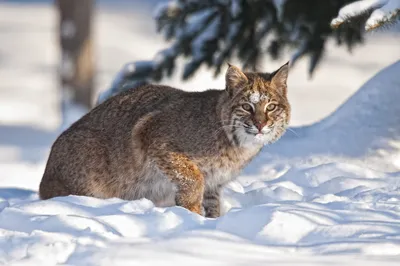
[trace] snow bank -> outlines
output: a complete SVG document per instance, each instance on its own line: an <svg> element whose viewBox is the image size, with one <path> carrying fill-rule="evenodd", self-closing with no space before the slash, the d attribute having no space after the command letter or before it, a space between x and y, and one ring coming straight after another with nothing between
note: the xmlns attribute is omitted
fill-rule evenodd
<svg viewBox="0 0 400 266"><path fill-rule="evenodd" d="M277 143L265 148L265 152L249 169L254 168L258 165L278 158L301 164L317 165L323 163L335 161L351 162L360 165L383 171L400 171L400 117L396 114L400 113L400 106L397 102L400 96L400 60L391 65L385 68L367 82L352 96L334 112L330 116L311 126L293 128Z"/></svg>
<svg viewBox="0 0 400 266"><path fill-rule="evenodd" d="M207 219L180 207L160 208L154 207L153 203L145 199L130 202L117 199L101 200L88 197L69 196L43 201L37 200L37 196L30 193L12 192L17 198L11 198L0 191L0 235L0 262L20 261L28 265L43 263L50 265L61 263L76 265L123 265L128 262L149 263L163 262L170 257L172 261L223 263L234 262L280 260L293 263L299 257L311 265L322 263L317 256L339 254L372 256L379 260L386 256L400 255L400 180L398 175L381 173L347 164L329 164L311 168L287 168L264 182L262 178L245 186L247 178L243 178L229 185L224 191L223 204L228 213L217 219ZM352 264L339 258L335 261Z"/></svg>

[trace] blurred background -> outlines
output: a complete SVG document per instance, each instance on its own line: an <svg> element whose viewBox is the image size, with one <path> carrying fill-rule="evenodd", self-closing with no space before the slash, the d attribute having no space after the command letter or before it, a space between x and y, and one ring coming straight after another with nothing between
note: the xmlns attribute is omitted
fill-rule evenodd
<svg viewBox="0 0 400 266"><path fill-rule="evenodd" d="M0 175L2 185L22 184L18 180L23 179L28 171L33 178L27 181L27 187L35 187L40 179L51 144L62 129L78 118L94 105L100 93L108 89L116 75L126 63L142 60L153 60L158 51L170 47L172 42L165 41L163 35L157 33L155 21L153 17L156 7L169 1L155 0L0 0L0 172L7 172L6 176ZM314 123L331 113L363 84L377 72L400 58L400 32L398 28L366 34L364 43L355 45L351 53L343 46L337 46L334 38L326 40L323 58L311 77L309 77L309 60L301 58L291 70L289 77L289 99L292 105L292 126L299 126ZM180 57L176 61L176 68L171 76L165 76L158 82L188 90L203 90L211 88L224 89L224 68L216 78L213 70L203 65L187 80L182 79L184 60ZM257 63L258 69L264 71L272 71L289 60L292 54L289 50L285 51L275 60L267 56ZM241 61L233 58L230 62L241 66Z"/></svg>

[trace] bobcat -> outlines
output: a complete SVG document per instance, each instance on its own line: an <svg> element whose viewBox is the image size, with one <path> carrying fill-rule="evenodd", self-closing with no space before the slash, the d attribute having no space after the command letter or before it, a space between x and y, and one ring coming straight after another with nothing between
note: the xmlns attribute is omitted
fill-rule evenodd
<svg viewBox="0 0 400 266"><path fill-rule="evenodd" d="M125 91L109 99L96 107L60 135L52 147L41 183L39 192L41 200L57 196L80 195L107 198L116 197L128 200L146 198L153 201L156 206L181 206L193 212L210 217L220 217L220 195L221 187L234 179L249 161L258 154L264 145L278 140L284 133L290 118L290 107L287 97L288 62L273 73L244 72L230 64L226 74L226 90L209 90L201 92L187 92L166 86L156 85L145 85Z"/></svg>

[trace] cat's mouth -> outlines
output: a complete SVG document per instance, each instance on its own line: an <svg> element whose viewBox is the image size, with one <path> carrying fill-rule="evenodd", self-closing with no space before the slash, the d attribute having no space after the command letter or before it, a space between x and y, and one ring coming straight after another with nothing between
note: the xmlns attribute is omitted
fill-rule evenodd
<svg viewBox="0 0 400 266"><path fill-rule="evenodd" d="M263 136L271 134L273 132L273 128L264 128L261 130L259 130L255 128L245 128L245 132L248 134L256 136Z"/></svg>

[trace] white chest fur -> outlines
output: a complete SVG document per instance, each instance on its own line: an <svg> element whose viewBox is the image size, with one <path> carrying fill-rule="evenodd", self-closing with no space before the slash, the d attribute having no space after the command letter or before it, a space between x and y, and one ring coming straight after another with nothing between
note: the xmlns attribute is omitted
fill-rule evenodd
<svg viewBox="0 0 400 266"><path fill-rule="evenodd" d="M223 167L219 168L213 168L212 170L204 171L205 179L205 183L208 188L217 188L235 179L236 177L239 173L240 172L235 169L234 169L227 167Z"/></svg>
<svg viewBox="0 0 400 266"><path fill-rule="evenodd" d="M208 158L206 162L202 162L200 168L204 175L206 186L211 189L220 187L235 179L243 168L245 167L246 163L254 157L259 151L261 147L249 147L251 148L244 149L239 152L237 151L233 151L229 154L216 158Z"/></svg>

